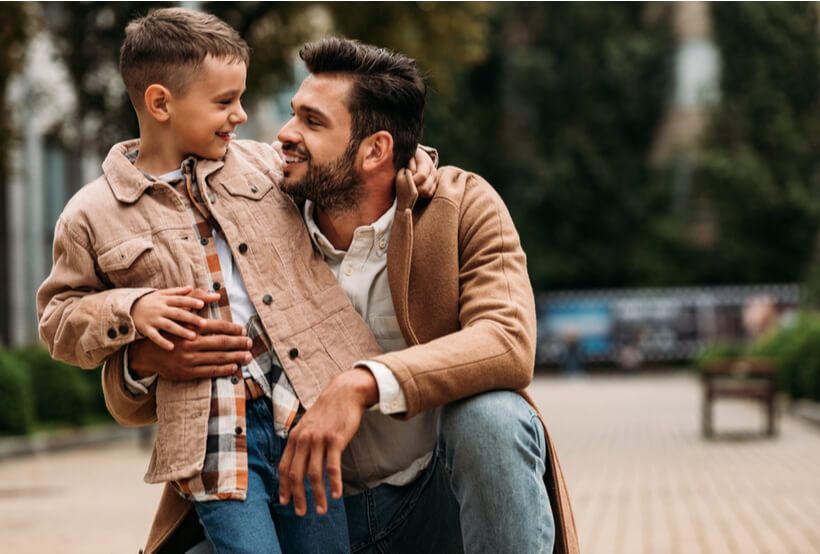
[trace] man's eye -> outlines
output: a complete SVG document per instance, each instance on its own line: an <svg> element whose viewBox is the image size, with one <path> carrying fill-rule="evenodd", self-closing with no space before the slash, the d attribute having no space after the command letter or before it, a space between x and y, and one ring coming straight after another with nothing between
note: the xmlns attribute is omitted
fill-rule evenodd
<svg viewBox="0 0 820 554"><path fill-rule="evenodd" d="M317 120L313 118L308 118L307 123L312 126L316 126L320 125L320 122Z"/></svg>

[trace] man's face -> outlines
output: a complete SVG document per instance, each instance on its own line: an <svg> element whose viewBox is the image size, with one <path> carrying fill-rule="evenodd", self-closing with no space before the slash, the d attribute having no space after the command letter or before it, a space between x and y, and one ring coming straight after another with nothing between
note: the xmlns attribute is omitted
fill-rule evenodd
<svg viewBox="0 0 820 554"><path fill-rule="evenodd" d="M349 78L335 75L309 75L303 82L292 101L292 117L279 132L278 138L281 142L285 160L282 188L286 191L310 199L328 211L345 211L355 208L362 194L361 182L357 169L358 144L351 143L351 130L352 120L346 101L351 85Z"/></svg>
<svg viewBox="0 0 820 554"><path fill-rule="evenodd" d="M168 107L171 116L170 123L175 145L182 160L189 155L210 159L222 159L226 153L228 145L237 126L245 122L247 117L241 105L240 98L245 89L246 67L244 63L218 59L207 56L198 70L194 79L181 96L171 98Z"/></svg>

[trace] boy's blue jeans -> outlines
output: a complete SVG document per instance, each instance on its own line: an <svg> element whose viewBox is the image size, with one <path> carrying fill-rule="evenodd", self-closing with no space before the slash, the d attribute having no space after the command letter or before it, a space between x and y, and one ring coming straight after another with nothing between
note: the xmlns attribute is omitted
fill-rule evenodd
<svg viewBox="0 0 820 554"><path fill-rule="evenodd" d="M541 422L527 402L516 393L495 390L442 407L436 452L430 465L414 482L400 487L384 484L345 499L352 551L358 553L422 554L481 553L552 553L555 534L554 521L544 481L546 446Z"/></svg>
<svg viewBox="0 0 820 554"><path fill-rule="evenodd" d="M207 537L216 553L249 554L324 554L349 553L348 532L343 501L332 499L326 481L326 496L328 500L328 513L321 516L316 514L309 480L305 483L308 510L304 517L297 516L292 505L281 505L278 500L279 485L278 465L287 440L274 435L270 400L264 396L246 403L248 462L248 495L245 501L227 501L195 502L194 505Z"/></svg>

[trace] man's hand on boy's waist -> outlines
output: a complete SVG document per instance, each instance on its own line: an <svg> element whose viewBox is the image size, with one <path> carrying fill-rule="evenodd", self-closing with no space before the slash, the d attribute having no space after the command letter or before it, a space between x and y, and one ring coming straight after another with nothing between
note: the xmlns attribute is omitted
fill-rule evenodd
<svg viewBox="0 0 820 554"><path fill-rule="evenodd" d="M180 381L230 375L236 372L240 366L250 362L251 339L246 336L243 327L227 321L219 320L206 320L198 330L196 337L190 340L168 335L167 339L172 342L174 347L172 351L165 350L146 339L131 344L128 354L129 371L139 379L157 374L164 379Z"/></svg>

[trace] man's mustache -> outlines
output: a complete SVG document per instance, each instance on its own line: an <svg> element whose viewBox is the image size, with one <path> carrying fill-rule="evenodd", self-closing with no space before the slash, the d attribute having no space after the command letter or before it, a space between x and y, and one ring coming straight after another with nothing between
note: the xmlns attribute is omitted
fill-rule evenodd
<svg viewBox="0 0 820 554"><path fill-rule="evenodd" d="M310 159L310 155L307 149L303 146L292 143L287 142L282 144L282 149L283 153L290 153L301 156L307 159Z"/></svg>

